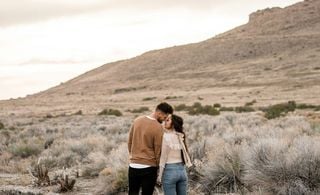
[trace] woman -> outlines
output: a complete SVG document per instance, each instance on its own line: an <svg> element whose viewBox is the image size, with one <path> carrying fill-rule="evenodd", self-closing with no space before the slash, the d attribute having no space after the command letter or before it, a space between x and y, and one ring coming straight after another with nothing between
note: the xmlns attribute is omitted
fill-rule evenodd
<svg viewBox="0 0 320 195"><path fill-rule="evenodd" d="M185 134L183 131L183 119L176 115L169 115L164 124L165 130L163 137L161 154L159 168L160 166L159 173L157 180L158 184L163 184L163 190L165 195L183 195L187 194L187 177L186 170L185 166L189 167L192 166L189 154L186 145L185 138Z"/></svg>

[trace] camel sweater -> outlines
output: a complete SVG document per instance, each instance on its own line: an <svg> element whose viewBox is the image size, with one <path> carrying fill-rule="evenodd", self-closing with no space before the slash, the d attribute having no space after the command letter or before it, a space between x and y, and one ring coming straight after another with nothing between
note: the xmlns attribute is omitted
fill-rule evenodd
<svg viewBox="0 0 320 195"><path fill-rule="evenodd" d="M129 157L130 163L135 163L153 166L156 167L159 165L161 150L163 131L161 124L156 120L151 119L145 116L142 116L135 119L130 129L129 135L128 144Z"/></svg>

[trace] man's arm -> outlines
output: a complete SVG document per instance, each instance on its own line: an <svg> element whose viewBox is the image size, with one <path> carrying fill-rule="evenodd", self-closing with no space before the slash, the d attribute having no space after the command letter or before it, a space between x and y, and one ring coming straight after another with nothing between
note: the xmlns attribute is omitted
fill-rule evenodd
<svg viewBox="0 0 320 195"><path fill-rule="evenodd" d="M132 140L133 137L134 123L133 123L130 128L129 133L128 144L128 148L129 154L131 154Z"/></svg>
<svg viewBox="0 0 320 195"><path fill-rule="evenodd" d="M159 165L161 152L162 144L163 135L163 131L162 128L160 128L155 136L154 141L154 149L156 161L156 164Z"/></svg>

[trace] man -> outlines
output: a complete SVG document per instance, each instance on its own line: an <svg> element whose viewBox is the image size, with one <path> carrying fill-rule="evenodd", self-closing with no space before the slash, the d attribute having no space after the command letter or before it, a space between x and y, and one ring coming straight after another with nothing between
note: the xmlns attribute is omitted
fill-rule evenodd
<svg viewBox="0 0 320 195"><path fill-rule="evenodd" d="M147 116L141 116L134 120L129 133L128 145L130 165L129 163L129 195L138 195L141 187L142 191L142 195L152 195L155 187L157 175L157 171L159 163L160 158L162 141L163 131L161 124L168 116L168 115L173 113L173 108L169 104L164 102L159 104L151 115Z"/></svg>

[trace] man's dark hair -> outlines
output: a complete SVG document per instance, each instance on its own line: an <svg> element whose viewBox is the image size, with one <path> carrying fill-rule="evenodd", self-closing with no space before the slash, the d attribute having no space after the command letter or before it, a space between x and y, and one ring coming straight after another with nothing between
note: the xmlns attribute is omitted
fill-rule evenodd
<svg viewBox="0 0 320 195"><path fill-rule="evenodd" d="M172 106L165 102L160 103L158 106L157 104L156 110L158 110L166 114L171 114L173 113L173 109Z"/></svg>

